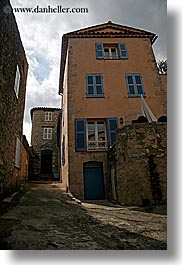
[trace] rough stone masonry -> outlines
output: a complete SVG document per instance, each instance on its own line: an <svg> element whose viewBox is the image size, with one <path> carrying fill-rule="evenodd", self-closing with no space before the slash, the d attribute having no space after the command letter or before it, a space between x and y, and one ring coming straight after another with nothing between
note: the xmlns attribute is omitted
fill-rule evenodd
<svg viewBox="0 0 182 265"><path fill-rule="evenodd" d="M26 84L28 65L24 49L21 40L17 24L9 0L1 0L0 3L0 199L16 190L20 184L20 168L15 165L15 159L17 139L21 142L22 138L23 121L25 102ZM17 95L15 89L15 79L18 68L19 70L19 89Z"/></svg>
<svg viewBox="0 0 182 265"><path fill-rule="evenodd" d="M122 205L136 205L145 206L167 203L167 123L137 124L138 123L126 126L117 130L116 137L116 143L110 151L108 156L108 160L110 175L110 190L111 198L117 201Z"/></svg>

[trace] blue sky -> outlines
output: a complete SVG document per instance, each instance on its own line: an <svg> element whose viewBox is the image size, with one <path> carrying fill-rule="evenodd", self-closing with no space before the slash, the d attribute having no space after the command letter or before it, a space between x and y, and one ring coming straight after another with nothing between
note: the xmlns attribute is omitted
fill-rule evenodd
<svg viewBox="0 0 182 265"><path fill-rule="evenodd" d="M58 94L60 65L61 45L61 39L63 34L67 32L94 25L104 23L110 20L115 23L138 28L153 32L159 36L153 47L155 55L157 60L167 58L166 35L167 27L166 0L97 0L43 0L39 1L35 0L10 0L13 8L18 7L30 7L34 8L38 5L43 8L48 6L55 7L60 4L63 7L81 7L88 8L88 13L84 14L48 14L16 13L14 12L29 65L29 70L27 82L26 101L23 130L29 142L31 137L31 129L30 108L39 106L56 107L61 107L61 99Z"/></svg>

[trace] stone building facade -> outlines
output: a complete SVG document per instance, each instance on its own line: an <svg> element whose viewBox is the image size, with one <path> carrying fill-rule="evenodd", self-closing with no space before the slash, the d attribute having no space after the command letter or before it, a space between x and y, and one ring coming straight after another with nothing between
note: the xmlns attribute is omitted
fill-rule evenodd
<svg viewBox="0 0 182 265"><path fill-rule="evenodd" d="M163 95L161 98L162 100L161 105L162 103L163 109L164 116L167 116L167 74L160 74L161 84L161 91Z"/></svg>
<svg viewBox="0 0 182 265"><path fill-rule="evenodd" d="M161 80L157 67L152 46L158 37L153 33L138 29L115 24L110 21L109 22L65 34L62 39L62 47L60 77L60 85L59 92L63 97L62 142L61 140L62 157L61 159L63 182L66 188L70 190L74 195L81 199L100 199L107 198L107 193L109 185L109 176L107 170L107 153L109 148L115 141L115 130L120 127L130 124L141 115L140 101L142 95L156 118L166 115L165 106L166 102L164 92L165 87Z"/></svg>
<svg viewBox="0 0 182 265"><path fill-rule="evenodd" d="M22 138L21 144L20 161L20 171L19 175L20 177L21 183L24 183L28 181L30 173L30 168L32 156L32 148L30 147L25 135L23 135Z"/></svg>
<svg viewBox="0 0 182 265"><path fill-rule="evenodd" d="M31 178L35 180L44 179L44 180L59 179L59 159L60 161L59 154L59 142L57 130L57 126L60 118L60 109L54 108L39 107L31 109L32 129L31 142L33 154L32 160L31 173Z"/></svg>
<svg viewBox="0 0 182 265"><path fill-rule="evenodd" d="M116 201L122 205L133 205L146 206L167 203L167 128L166 123L161 123L135 123L116 130L116 141L112 148L108 151L108 172L110 173L109 182L109 188L108 192L110 199Z"/></svg>
<svg viewBox="0 0 182 265"><path fill-rule="evenodd" d="M20 185L20 153L22 137L22 132L24 111L25 101L26 85L28 66L24 49L21 40L17 24L9 0L1 0L0 3L0 198L3 197L17 189Z"/></svg>

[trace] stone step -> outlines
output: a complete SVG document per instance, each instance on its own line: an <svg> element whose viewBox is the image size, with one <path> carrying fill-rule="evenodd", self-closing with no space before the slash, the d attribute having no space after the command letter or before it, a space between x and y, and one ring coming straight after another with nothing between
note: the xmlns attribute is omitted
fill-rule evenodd
<svg viewBox="0 0 182 265"><path fill-rule="evenodd" d="M53 178L54 177L50 174L41 174L40 177L41 180L52 180Z"/></svg>

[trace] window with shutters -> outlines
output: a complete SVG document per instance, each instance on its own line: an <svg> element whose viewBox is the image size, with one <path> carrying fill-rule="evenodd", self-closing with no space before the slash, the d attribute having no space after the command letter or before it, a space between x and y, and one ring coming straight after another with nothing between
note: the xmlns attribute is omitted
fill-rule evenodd
<svg viewBox="0 0 182 265"><path fill-rule="evenodd" d="M128 59L128 54L126 48L126 44L124 43L96 43L96 59L114 60L123 59Z"/></svg>
<svg viewBox="0 0 182 265"><path fill-rule="evenodd" d="M94 120L89 120L88 119L86 128L87 130L87 150L90 151L104 151L108 149L107 135L106 132L106 125L104 120L92 121Z"/></svg>
<svg viewBox="0 0 182 265"><path fill-rule="evenodd" d="M139 96L144 95L144 88L142 82L142 78L141 74L126 74L126 80L128 91L128 96L131 97L141 97Z"/></svg>
<svg viewBox="0 0 182 265"><path fill-rule="evenodd" d="M96 120L80 118L81 119L76 119L75 123L75 127L76 143L75 142L76 151L106 151L108 150L108 146L112 146L115 141L115 132L118 126L118 119L116 118L100 119L96 119Z"/></svg>
<svg viewBox="0 0 182 265"><path fill-rule="evenodd" d="M17 98L19 97L20 81L20 72L19 67L17 64L16 73L14 86L14 90Z"/></svg>
<svg viewBox="0 0 182 265"><path fill-rule="evenodd" d="M102 78L103 80L102 74L87 74L86 77L86 96L89 97L104 97L103 85Z"/></svg>
<svg viewBox="0 0 182 265"><path fill-rule="evenodd" d="M104 47L104 59L110 59L115 60L119 58L118 56L118 52L116 47L111 47L113 46L109 47L105 46L107 47Z"/></svg>
<svg viewBox="0 0 182 265"><path fill-rule="evenodd" d="M43 128L43 139L52 139L52 128L48 127L49 128Z"/></svg>
<svg viewBox="0 0 182 265"><path fill-rule="evenodd" d="M45 112L45 121L52 121L52 112Z"/></svg>
<svg viewBox="0 0 182 265"><path fill-rule="evenodd" d="M61 155L62 159L61 158L62 162L62 166L64 166L65 162L65 137L63 134L62 147L62 151Z"/></svg>

